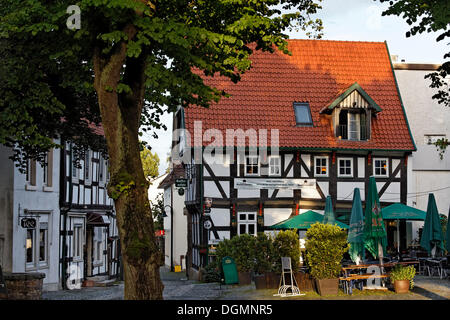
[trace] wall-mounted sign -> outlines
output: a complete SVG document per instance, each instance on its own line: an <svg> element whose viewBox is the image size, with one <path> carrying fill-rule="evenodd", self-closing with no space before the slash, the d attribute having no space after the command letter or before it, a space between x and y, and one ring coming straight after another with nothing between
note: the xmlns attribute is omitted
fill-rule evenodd
<svg viewBox="0 0 450 320"><path fill-rule="evenodd" d="M277 179L239 178L234 178L234 188L237 189L255 190L256 189L285 189L289 190L311 188L315 189L316 183L316 179Z"/></svg>
<svg viewBox="0 0 450 320"><path fill-rule="evenodd" d="M205 207L210 208L212 205L212 198L205 198L205 202L204 200Z"/></svg>
<svg viewBox="0 0 450 320"><path fill-rule="evenodd" d="M204 220L203 227L208 230L212 227L212 224L210 220L206 220L205 222Z"/></svg>
<svg viewBox="0 0 450 320"><path fill-rule="evenodd" d="M23 228L30 229L35 229L36 227L36 219L32 218L22 218L21 221L21 225Z"/></svg>
<svg viewBox="0 0 450 320"><path fill-rule="evenodd" d="M178 191L178 195L183 196L184 194L184 188L179 188Z"/></svg>
<svg viewBox="0 0 450 320"><path fill-rule="evenodd" d="M175 185L178 188L186 188L187 186L187 179L181 178L177 179L176 178Z"/></svg>

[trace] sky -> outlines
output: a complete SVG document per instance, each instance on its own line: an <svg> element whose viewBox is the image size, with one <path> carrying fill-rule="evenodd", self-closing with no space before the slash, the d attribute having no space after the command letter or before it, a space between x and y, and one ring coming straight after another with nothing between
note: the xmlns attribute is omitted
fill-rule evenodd
<svg viewBox="0 0 450 320"><path fill-rule="evenodd" d="M443 41L435 42L438 34L428 33L413 36L407 39L405 34L411 27L399 16L381 16L382 12L388 7L387 3L380 4L379 1L367 0L324 0L320 11L315 17L322 19L324 27L322 38L328 40L373 41L386 41L391 55L398 55L398 61L429 63L442 63L444 54L450 49ZM171 143L172 115L165 113L161 120L169 127L167 131L161 130L157 131L159 138L155 139L146 135L147 140L153 151L158 153L160 160L159 173L163 174L168 165L166 159L169 152ZM304 32L294 32L287 32L290 39L303 39L307 38Z"/></svg>

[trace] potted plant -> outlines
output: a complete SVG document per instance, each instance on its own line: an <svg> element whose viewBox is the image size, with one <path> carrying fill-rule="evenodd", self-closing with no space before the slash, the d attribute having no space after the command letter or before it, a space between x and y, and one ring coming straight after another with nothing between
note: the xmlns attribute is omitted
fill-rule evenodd
<svg viewBox="0 0 450 320"><path fill-rule="evenodd" d="M274 252L274 265L273 269L275 272L275 277L274 282L275 288L278 288L280 281L281 271L281 257L291 257L291 266L294 273L298 270L300 263L300 247L299 238L296 231L292 230L287 230L285 231L280 231L275 237L273 242ZM291 281L286 278L286 281Z"/></svg>
<svg viewBox="0 0 450 320"><path fill-rule="evenodd" d="M260 232L257 236L255 240L255 260L254 268L255 273L254 278L256 289L265 289L269 287L266 280L267 279L266 274L271 271L272 267L273 251L274 253L273 243L272 239L264 233Z"/></svg>
<svg viewBox="0 0 450 320"><path fill-rule="evenodd" d="M408 293L410 288L411 290L414 286L414 281L413 281L416 271L415 267L411 265L412 266L405 266L398 264L393 269L390 273L390 279L394 286L395 293Z"/></svg>
<svg viewBox="0 0 450 320"><path fill-rule="evenodd" d="M347 235L342 229L337 226L328 224L314 223L306 233L306 240L307 262L310 268L311 276L315 279L316 289L320 295L334 295L338 294L339 276L341 268L341 263L344 253L348 251Z"/></svg>
<svg viewBox="0 0 450 320"><path fill-rule="evenodd" d="M247 234L241 234L243 235L233 237L231 240L232 253L231 255L234 259L236 263L240 285L247 285L251 284L251 272L254 266L255 252L255 237Z"/></svg>

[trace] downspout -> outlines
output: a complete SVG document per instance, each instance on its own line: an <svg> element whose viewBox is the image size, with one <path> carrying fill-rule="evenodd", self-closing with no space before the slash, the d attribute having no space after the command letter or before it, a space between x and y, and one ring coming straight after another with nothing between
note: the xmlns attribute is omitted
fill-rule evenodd
<svg viewBox="0 0 450 320"><path fill-rule="evenodd" d="M171 203L170 207L171 211L171 218L170 216L171 222L171 260L170 271L173 272L174 272L173 258L173 236L174 232L173 225L173 216L174 212L173 207L173 183L170 187L171 191Z"/></svg>
<svg viewBox="0 0 450 320"><path fill-rule="evenodd" d="M66 189L66 184L65 180L66 174L66 162L65 147L66 143L64 140L64 155L64 159L61 159L63 165L60 166L61 170L60 179L60 184L62 184L65 191L60 198L63 205L66 193L69 192L69 202L68 206L66 210L61 210L61 214L63 215L63 229L62 233L63 237L62 250L62 281L63 279L62 288L67 289L66 277L67 273L67 217L68 213L72 208L72 204L73 194L72 190L73 186L72 181L72 173L71 173L73 161L73 157L72 144L70 145L69 168L69 190Z"/></svg>

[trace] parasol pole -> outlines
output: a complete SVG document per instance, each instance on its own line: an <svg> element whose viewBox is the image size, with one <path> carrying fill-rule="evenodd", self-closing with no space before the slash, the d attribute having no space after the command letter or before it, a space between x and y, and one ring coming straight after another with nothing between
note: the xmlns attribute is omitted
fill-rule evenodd
<svg viewBox="0 0 450 320"><path fill-rule="evenodd" d="M378 252L380 264L381 274L384 274L383 259L384 255L383 257L383 249L381 243L381 241L379 241L378 244Z"/></svg>
<svg viewBox="0 0 450 320"><path fill-rule="evenodd" d="M397 250L400 257L400 232L399 234L400 230L399 225L400 221L401 220L397 219Z"/></svg>

